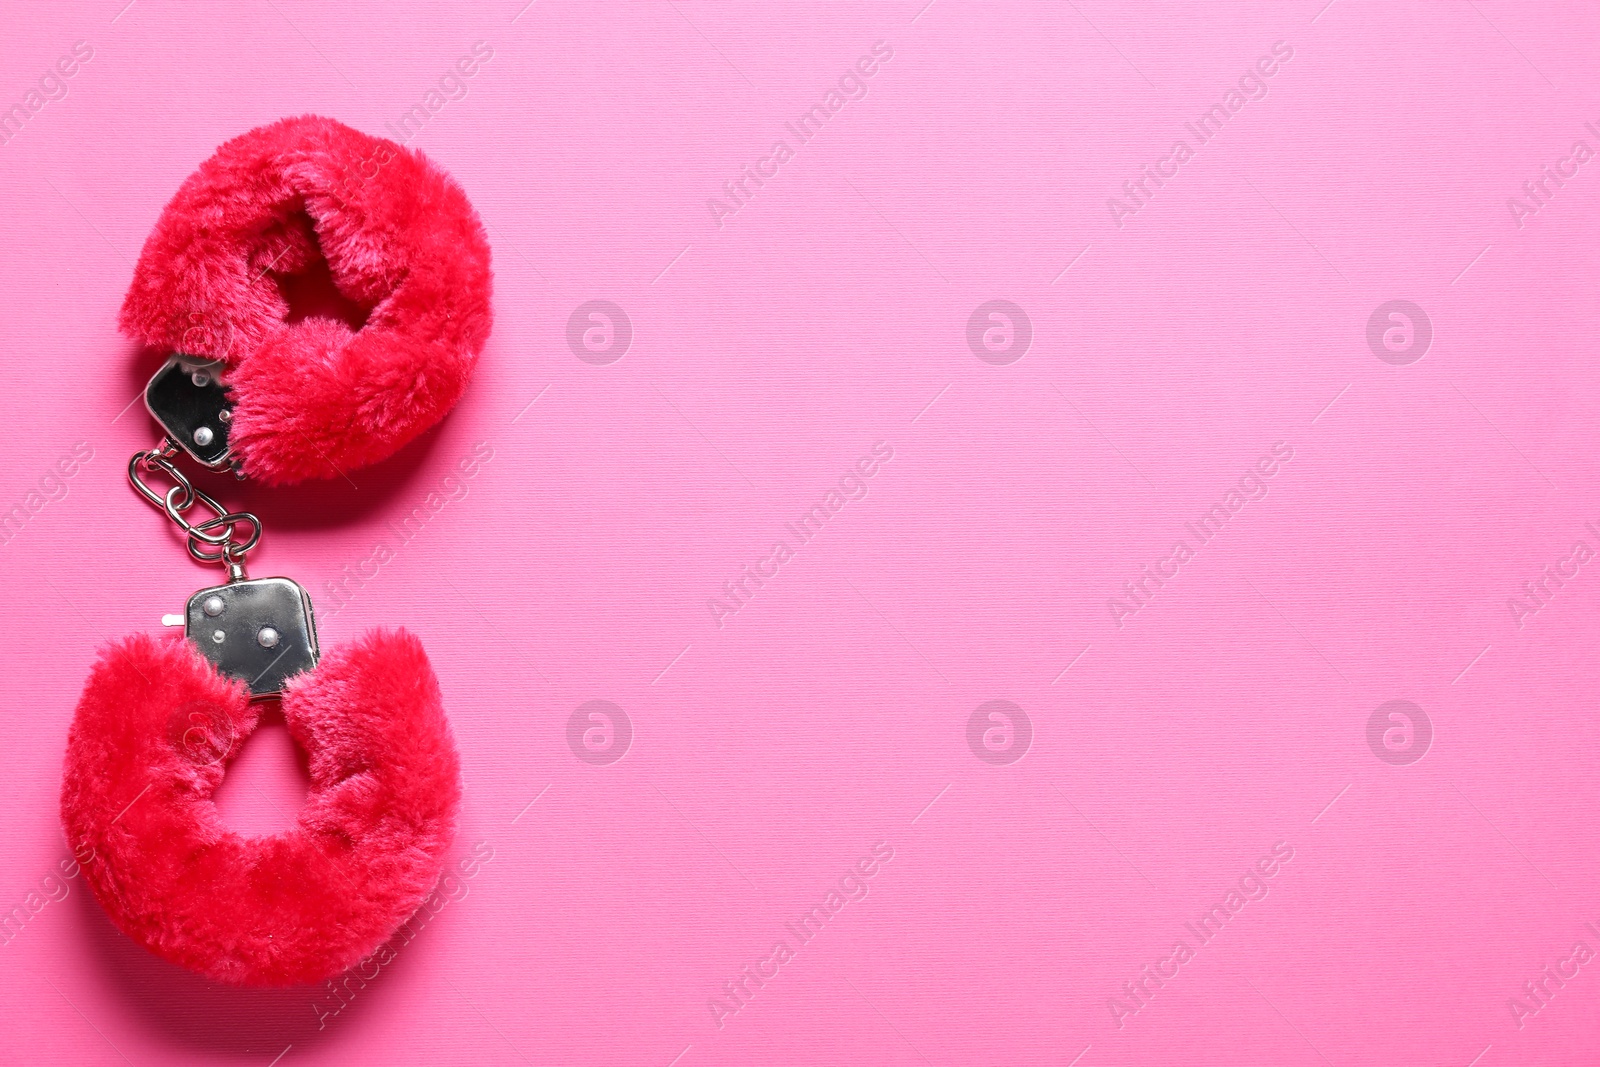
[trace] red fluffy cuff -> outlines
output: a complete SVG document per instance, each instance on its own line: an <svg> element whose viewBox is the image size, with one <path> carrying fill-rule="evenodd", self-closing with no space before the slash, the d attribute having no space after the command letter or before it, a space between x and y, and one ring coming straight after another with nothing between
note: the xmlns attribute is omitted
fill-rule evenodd
<svg viewBox="0 0 1600 1067"><path fill-rule="evenodd" d="M317 668L289 682L281 705L291 734L309 755L311 790L294 831L246 838L225 827L211 798L229 761L257 723L261 704L249 702L244 684L221 676L188 642L134 635L106 649L87 682L69 735L61 813L68 840L80 855L89 847L96 858L83 866L84 876L107 913L125 934L167 960L228 983L279 985L320 981L344 971L376 949L414 912L438 879L452 837L460 794L458 761L433 672L418 640L404 631L377 631L326 656Z"/></svg>
<svg viewBox="0 0 1600 1067"><path fill-rule="evenodd" d="M228 361L236 408L229 439L248 476L274 485L330 476L385 459L438 421L458 401L490 331L491 254L480 222L460 187L422 155L328 119L305 115L258 128L226 143L187 180L168 205L145 244L121 312L121 328L154 348ZM369 312L358 332L330 318L307 318L292 323L276 277L300 274L324 257L341 295Z"/></svg>

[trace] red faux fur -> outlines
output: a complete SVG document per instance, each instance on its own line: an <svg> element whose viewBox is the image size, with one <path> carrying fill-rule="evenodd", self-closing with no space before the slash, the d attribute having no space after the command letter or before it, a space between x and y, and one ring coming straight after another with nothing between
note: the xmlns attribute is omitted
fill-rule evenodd
<svg viewBox="0 0 1600 1067"><path fill-rule="evenodd" d="M145 243L120 315L121 329L154 348L227 360L236 407L229 439L248 476L274 485L331 476L384 459L437 422L458 401L491 328L491 256L481 223L460 188L423 155L329 119L304 115L257 128L224 144L177 191ZM360 331L324 317L286 323L288 308L274 276L296 275L316 264L319 246L340 294L371 312Z"/></svg>
<svg viewBox="0 0 1600 1067"><path fill-rule="evenodd" d="M95 895L117 926L146 949L220 981L257 986L317 982L346 970L381 945L421 903L441 873L460 797L458 760L433 673L418 639L403 631L372 631L361 641L338 649L288 684L281 706L292 735L308 754L312 785L294 831L245 838L224 826L211 798L229 761L257 723L261 704L249 702L244 684L222 676L186 641L134 635L105 649L86 685L69 735L62 795L62 820L76 854L94 853L81 868ZM195 758L196 726L221 735L213 758Z"/></svg>

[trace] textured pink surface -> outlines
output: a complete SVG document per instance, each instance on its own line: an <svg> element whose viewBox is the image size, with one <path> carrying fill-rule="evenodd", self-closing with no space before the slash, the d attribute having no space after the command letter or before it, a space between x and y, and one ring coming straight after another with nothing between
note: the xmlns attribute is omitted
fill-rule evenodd
<svg viewBox="0 0 1600 1067"><path fill-rule="evenodd" d="M0 821L4 1059L80 1063L975 1064L1589 1064L1600 1058L1600 853L1594 838L1600 495L1593 340L1600 114L1593 6L1509 3L1041 4L591 5L255 4L227 10L117 0L70 9L12 4L1 50L3 102L44 104L0 149L6 327L4 541L8 816ZM296 576L313 590L330 644L374 624L406 625L427 643L462 751L465 797L454 875L393 954L348 987L240 994L159 964L113 931L75 877L54 809L69 712L100 642L156 622L209 580L123 481L124 458L155 433L133 400L148 371L113 326L138 247L176 185L226 137L307 110L390 136L415 105L410 140L453 173L487 221L497 263L496 326L472 389L442 427L381 468L298 490L217 487L268 523L253 572ZM280 727L260 731L218 794L232 826L281 828L305 789ZM836 89L839 108L805 141L788 128ZM94 53L69 79L46 74L82 40ZM1190 129L1215 103L1226 117L1204 142ZM827 518L809 539L791 531L818 504ZM977 318L996 299L1027 315Z"/></svg>

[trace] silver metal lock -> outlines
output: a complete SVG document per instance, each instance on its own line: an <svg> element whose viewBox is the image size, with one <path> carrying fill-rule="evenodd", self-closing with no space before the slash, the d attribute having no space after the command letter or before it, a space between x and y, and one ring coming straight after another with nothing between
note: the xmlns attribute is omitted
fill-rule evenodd
<svg viewBox="0 0 1600 1067"><path fill-rule="evenodd" d="M254 579L239 577L228 584L199 590L189 598L184 616L164 616L163 623L184 625L186 637L225 675L245 681L254 699L280 695L287 680L316 666L320 655L311 601L304 587L285 577Z"/></svg>
<svg viewBox="0 0 1600 1067"><path fill-rule="evenodd" d="M233 402L223 379L226 363L175 353L147 384L144 395L147 410L161 426L169 439L201 465L213 470L223 470L233 465L229 437L233 413Z"/></svg>
<svg viewBox="0 0 1600 1067"><path fill-rule="evenodd" d="M223 674L244 682L254 699L278 696L288 680L318 665L319 651L313 610L307 590L286 577L249 579L244 559L261 537L261 522L250 512L230 512L192 482L175 463L181 452L213 471L232 468L242 478L229 446L233 407L221 362L179 353L173 354L145 387L145 405L167 436L152 449L135 452L127 467L132 487L183 532L188 552L196 561L221 564L228 572L228 584L201 589L189 598L184 614L163 616L163 624L184 626L186 638Z"/></svg>

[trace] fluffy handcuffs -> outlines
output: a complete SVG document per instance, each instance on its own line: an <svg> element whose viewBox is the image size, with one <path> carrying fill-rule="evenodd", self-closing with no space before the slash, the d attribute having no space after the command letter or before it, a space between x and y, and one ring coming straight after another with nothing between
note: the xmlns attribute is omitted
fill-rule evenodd
<svg viewBox="0 0 1600 1067"><path fill-rule="evenodd" d="M121 313L122 330L172 356L145 388L146 405L167 436L128 464L133 486L182 530L192 557L226 567L227 582L195 592L181 617L185 640L136 634L105 647L86 684L68 738L61 803L64 828L95 896L122 932L161 957L220 981L257 986L315 982L341 973L383 945L433 889L451 844L460 795L459 764L437 682L420 642L405 630L377 630L321 656L308 593L288 578L248 579L244 563L262 530L255 515L224 510L181 472L184 461L274 485L334 476L386 458L441 419L462 394L490 328L490 252L481 224L460 187L422 155L327 119L307 116L263 126L226 143L180 187L145 244ZM211 797L269 698L278 698L291 735L307 754L312 786L295 828L248 838L226 828ZM364 326L311 317L292 322L277 279L311 269L322 256L340 294L369 312Z"/></svg>

